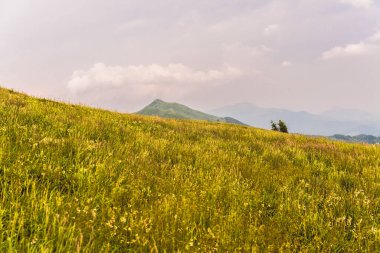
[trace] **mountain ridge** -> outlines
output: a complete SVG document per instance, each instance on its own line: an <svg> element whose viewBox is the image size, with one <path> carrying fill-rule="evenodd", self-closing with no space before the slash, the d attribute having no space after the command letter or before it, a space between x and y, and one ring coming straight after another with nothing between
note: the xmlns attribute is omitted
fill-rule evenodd
<svg viewBox="0 0 380 253"><path fill-rule="evenodd" d="M136 113L136 114L153 116L157 116L165 118L180 119L203 120L213 122L219 122L228 123L247 126L248 125L234 118L228 116L224 117L220 117L216 116L193 109L185 105L175 102L167 102L160 99L155 99L149 104L145 107Z"/></svg>
<svg viewBox="0 0 380 253"><path fill-rule="evenodd" d="M218 108L209 111L207 112L222 117L227 115L247 123L252 126L267 129L269 129L271 120L284 120L287 124L290 130L290 131L302 134L330 136L337 134L356 136L362 134L380 136L380 118L374 115L360 113L360 110L340 109L331 110L320 114L316 114L304 111L293 111L285 109L273 108L265 108L249 103L239 103Z"/></svg>
<svg viewBox="0 0 380 253"><path fill-rule="evenodd" d="M363 134L354 136L344 135L336 134L332 136L327 137L332 140L334 140L343 141L351 143L359 143L376 144L380 144L380 137L378 137L371 135L367 135Z"/></svg>

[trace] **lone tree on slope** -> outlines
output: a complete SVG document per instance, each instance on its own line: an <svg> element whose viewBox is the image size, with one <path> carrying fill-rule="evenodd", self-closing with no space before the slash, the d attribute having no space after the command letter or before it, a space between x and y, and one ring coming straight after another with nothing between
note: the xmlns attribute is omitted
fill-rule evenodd
<svg viewBox="0 0 380 253"><path fill-rule="evenodd" d="M272 120L271 123L271 129L274 131L279 131L279 128L276 123Z"/></svg>
<svg viewBox="0 0 380 253"><path fill-rule="evenodd" d="M285 123L286 122L284 122L281 120L280 119L278 124L280 132L287 133L288 133L288 129Z"/></svg>
<svg viewBox="0 0 380 253"><path fill-rule="evenodd" d="M276 123L273 121L271 121L271 129L274 131L278 131L284 133L288 133L288 129L284 121L280 120L278 121L280 122Z"/></svg>

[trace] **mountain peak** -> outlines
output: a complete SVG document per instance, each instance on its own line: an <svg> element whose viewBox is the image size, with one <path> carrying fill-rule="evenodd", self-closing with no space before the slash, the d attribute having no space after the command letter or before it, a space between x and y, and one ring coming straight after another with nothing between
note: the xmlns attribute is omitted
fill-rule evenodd
<svg viewBox="0 0 380 253"><path fill-rule="evenodd" d="M161 104L166 103L166 102L160 99L156 99L153 101L152 102L151 104L153 105L154 104Z"/></svg>
<svg viewBox="0 0 380 253"><path fill-rule="evenodd" d="M146 115L157 116L165 118L185 119L198 120L204 120L214 122L221 122L246 125L235 119L229 117L223 118L201 112L193 109L181 104L175 103L169 103L164 101L160 99L155 99L153 102L141 110L137 112L137 114Z"/></svg>

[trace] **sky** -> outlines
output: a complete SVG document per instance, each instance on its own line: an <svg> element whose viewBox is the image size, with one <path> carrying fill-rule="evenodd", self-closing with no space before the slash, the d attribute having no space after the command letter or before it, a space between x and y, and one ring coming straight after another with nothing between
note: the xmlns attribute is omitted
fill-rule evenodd
<svg viewBox="0 0 380 253"><path fill-rule="evenodd" d="M198 109L208 110L236 103L247 102L266 107L273 107L318 113L334 108L347 108L363 110L380 115L380 1L374 0L166 0L0 0L0 86L25 92L32 95L125 112L137 111L156 98L183 103Z"/></svg>

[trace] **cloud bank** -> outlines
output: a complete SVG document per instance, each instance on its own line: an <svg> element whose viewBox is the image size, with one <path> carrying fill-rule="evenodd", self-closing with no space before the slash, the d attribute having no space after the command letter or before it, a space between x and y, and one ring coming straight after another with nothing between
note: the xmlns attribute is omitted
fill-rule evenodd
<svg viewBox="0 0 380 253"><path fill-rule="evenodd" d="M345 46L337 47L331 49L323 53L322 57L325 61L330 59L343 57L350 56L357 56L361 55L366 54L372 50L373 46L373 45L362 42L361 42L357 44L349 44Z"/></svg>
<svg viewBox="0 0 380 253"><path fill-rule="evenodd" d="M67 85L71 92L76 93L88 92L94 90L113 88L126 88L144 90L147 92L154 90L165 89L165 87L172 87L179 86L183 89L188 88L193 88L205 83L225 82L242 76L242 73L239 69L226 65L221 70L211 70L203 71L195 70L182 64L156 65L158 64L144 65L116 66L108 66L103 63L98 63L87 70L81 70L75 71Z"/></svg>
<svg viewBox="0 0 380 253"><path fill-rule="evenodd" d="M354 56L359 56L367 54L379 48L380 48L380 32L378 32L368 38L364 41L354 44L348 44L344 46L341 46L335 47L329 50L324 52L322 55L322 59L327 60L338 58Z"/></svg>

